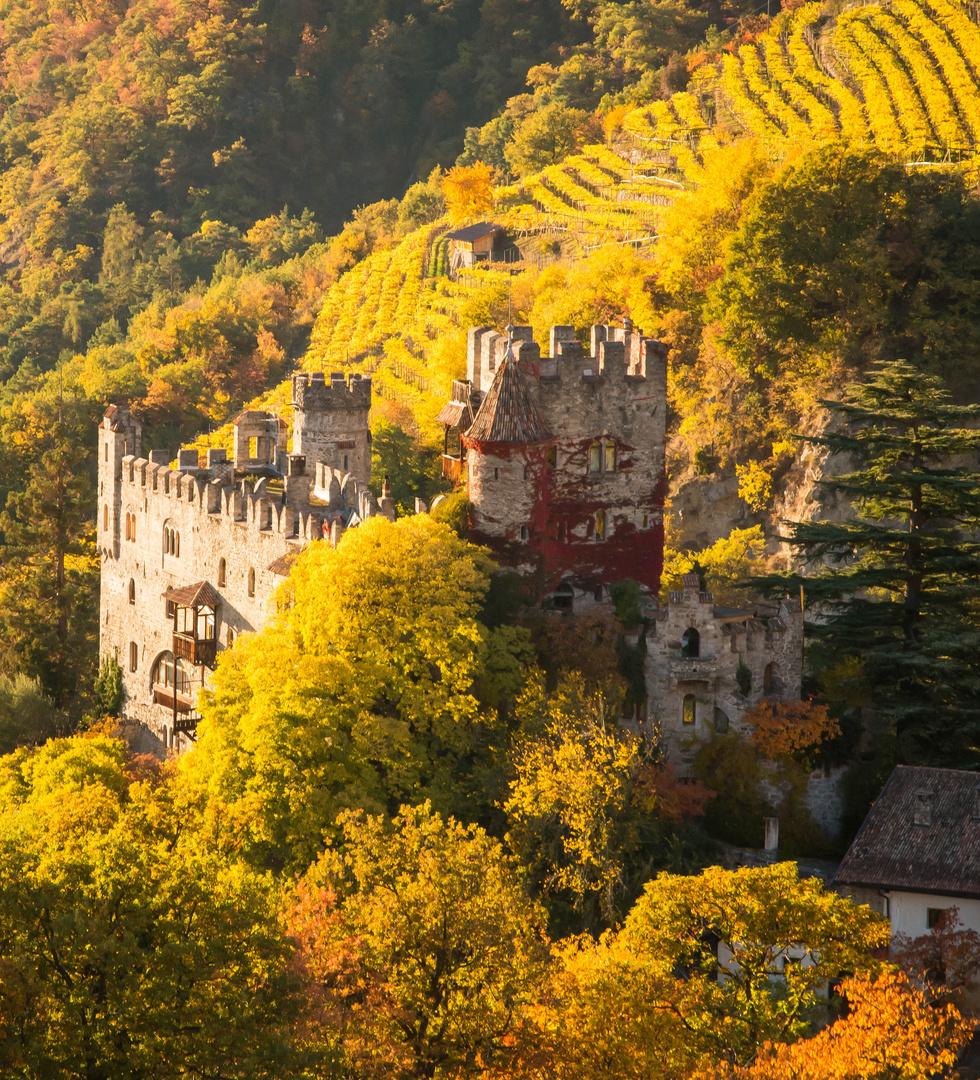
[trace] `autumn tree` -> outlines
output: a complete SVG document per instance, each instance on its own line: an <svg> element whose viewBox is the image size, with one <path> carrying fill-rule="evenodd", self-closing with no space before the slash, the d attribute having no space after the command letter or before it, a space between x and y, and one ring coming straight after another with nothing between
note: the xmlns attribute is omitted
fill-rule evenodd
<svg viewBox="0 0 980 1080"><path fill-rule="evenodd" d="M555 1074L565 1080L591 1080L594 1076L663 1078L693 1075L719 1061L742 1067L751 1063L767 1044L790 1043L809 1033L809 1012L823 983L843 970L873 973L877 967L871 952L888 941L888 922L872 911L826 890L816 879L799 879L794 863L759 869L724 870L716 866L693 878L664 874L649 884L619 931L608 931L597 943L585 938L562 946L547 997L534 1017L541 1036L550 1045Z"/></svg>
<svg viewBox="0 0 980 1080"><path fill-rule="evenodd" d="M36 751L19 750L0 759L0 1002L0 1073L11 1076L101 1080L117 1077L291 1077L309 1063L295 1048L290 1027L299 1018L301 999L293 995L288 963L293 950L278 922L276 890L267 878L228 863L201 844L184 825L187 806L176 806L167 776L128 757L123 743L104 737L52 740Z"/></svg>
<svg viewBox="0 0 980 1080"><path fill-rule="evenodd" d="M980 984L980 932L963 927L957 906L952 906L943 910L936 924L929 933L913 939L906 935L896 935L893 941L896 963L913 978L925 979L929 993L940 997L955 996L959 991L973 992Z"/></svg>
<svg viewBox="0 0 980 1080"><path fill-rule="evenodd" d="M488 1065L504 1068L513 1049L517 1016L530 1001L546 963L543 911L525 896L516 864L480 828L442 819L427 803L416 808L404 807L393 821L351 813L342 816L343 847L327 852L300 882L289 924L301 947L301 961L319 1012L320 1038L337 1044L358 1075L412 1078L480 1076Z"/></svg>
<svg viewBox="0 0 980 1080"><path fill-rule="evenodd" d="M199 745L185 765L190 783L199 785L238 822L240 839L254 858L302 869L316 856L339 811L351 807L394 813L401 803L430 799L439 810L480 810L483 798L470 772L494 729L496 713L484 713L475 692L487 650L488 632L477 622L492 566L486 555L425 514L391 522L377 517L346 533L337 549L315 543L301 555L277 598L279 611L260 633L242 638L217 667L213 692L203 695Z"/></svg>
<svg viewBox="0 0 980 1080"><path fill-rule="evenodd" d="M491 167L481 162L477 162L469 166L455 166L446 173L441 183L447 211L454 222L460 222L492 212L494 204L493 183L494 172Z"/></svg>
<svg viewBox="0 0 980 1080"><path fill-rule="evenodd" d="M842 980L838 990L848 1003L848 1014L812 1037L788 1044L768 1042L751 1065L741 1067L724 1061L708 1065L694 1074L697 1080L782 1080L790 1075L798 1080L927 1080L949 1076L973 1032L973 1024L950 1005L937 1007L905 974L891 970L874 977L867 974Z"/></svg>
<svg viewBox="0 0 980 1080"><path fill-rule="evenodd" d="M0 669L10 676L20 673L36 680L58 708L77 704L73 695L89 687L95 678L98 563L94 548L94 485L90 474L91 452L82 434L87 427L86 409L76 401L41 400L8 413L2 429L8 443L5 477L9 485L5 509L0 518Z"/></svg>

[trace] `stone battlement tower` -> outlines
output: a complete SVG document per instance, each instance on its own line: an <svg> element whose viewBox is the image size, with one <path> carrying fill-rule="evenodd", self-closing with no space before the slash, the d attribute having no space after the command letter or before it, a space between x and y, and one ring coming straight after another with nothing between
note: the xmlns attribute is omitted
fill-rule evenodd
<svg viewBox="0 0 980 1080"><path fill-rule="evenodd" d="M323 373L295 374L292 381L293 427L293 453L305 456L309 462L322 463L344 474L350 474L364 484L369 482L371 468L371 440L368 418L371 402L371 381L355 373L347 381L342 373L330 373L329 382Z"/></svg>
<svg viewBox="0 0 980 1080"><path fill-rule="evenodd" d="M488 327L473 328L468 333L468 379L454 386L453 400L439 414L446 426L445 473L465 478L471 506L470 533L472 541L487 545L500 561L515 568L532 584L535 593L561 605L582 592L601 600L609 584L632 577L656 594L663 563L663 511L665 491L666 345L633 331L629 324L624 328L593 326L588 354L576 340L573 326L556 326L550 331L548 357L532 338L530 327L509 327L507 337Z"/></svg>

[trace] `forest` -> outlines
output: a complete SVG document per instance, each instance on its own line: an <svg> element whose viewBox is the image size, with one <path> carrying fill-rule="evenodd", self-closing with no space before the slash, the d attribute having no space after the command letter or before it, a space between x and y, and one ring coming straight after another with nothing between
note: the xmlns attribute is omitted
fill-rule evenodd
<svg viewBox="0 0 980 1080"><path fill-rule="evenodd" d="M980 982L980 936L950 919L887 954L889 922L785 864L732 868L731 848L760 848L763 817L778 814L784 858L839 858L897 762L979 769L980 399L980 28L976 6L952 0L750 4L732 0L265 0L250 7L223 0L0 0L0 1072L11 1077L421 1077L891 1080L948 1075L973 1030L959 995ZM751 709L745 733L721 733L697 748L695 776L678 778L659 744L618 720L640 696L648 616L631 581L614 583L612 613L548 619L465 533L466 500L441 478L439 411L464 369L469 325L572 325L583 342L591 325L626 319L669 345L668 475L675 507L730 481L737 501L693 533L680 512L668 520L663 598L685 572L706 574L720 604L804 592L807 633L803 701ZM388 475L402 516L353 529L338 548L313 544L295 564L266 627L222 652L192 752L160 762L118 738L119 665L99 657L95 428L110 403L128 404L150 449L231 447L231 422L244 406L289 413L289 375L300 370L371 374L374 487ZM515 261L453 270L447 233L482 219L504 226ZM830 837L805 806L806 779L816 769L843 769L843 830ZM450 495L432 515L410 512L441 493Z"/></svg>

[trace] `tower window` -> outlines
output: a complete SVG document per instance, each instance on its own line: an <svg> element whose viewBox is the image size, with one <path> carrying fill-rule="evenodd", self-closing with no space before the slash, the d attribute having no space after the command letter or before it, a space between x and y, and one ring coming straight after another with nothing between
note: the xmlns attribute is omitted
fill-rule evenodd
<svg viewBox="0 0 980 1080"><path fill-rule="evenodd" d="M551 469L555 469L557 462L557 451L556 446L552 445L547 448L546 461L547 467Z"/></svg>
<svg viewBox="0 0 980 1080"><path fill-rule="evenodd" d="M128 601L130 605L135 605L136 592L135 589L135 581L130 578L128 588Z"/></svg>
<svg viewBox="0 0 980 1080"><path fill-rule="evenodd" d="M103 527L106 531L109 526L109 511L108 506L109 505L105 504L103 514Z"/></svg>
<svg viewBox="0 0 980 1080"><path fill-rule="evenodd" d="M604 510L597 510L595 517L595 540L599 542L606 540L606 516Z"/></svg>
<svg viewBox="0 0 980 1080"><path fill-rule="evenodd" d="M495 480L499 480L499 471L500 473L499 467L495 467L494 470L494 478Z"/></svg>
<svg viewBox="0 0 980 1080"><path fill-rule="evenodd" d="M602 464L602 444L598 441L591 443L589 454L589 474L597 474L601 472Z"/></svg>
<svg viewBox="0 0 980 1080"><path fill-rule="evenodd" d="M108 463L109 451L109 447L108 442L104 444L104 460Z"/></svg>
<svg viewBox="0 0 980 1080"><path fill-rule="evenodd" d="M528 539L528 528L525 524L520 527L520 539L523 541Z"/></svg>
<svg viewBox="0 0 980 1080"><path fill-rule="evenodd" d="M129 668L131 672L136 672L138 665L138 644L135 642L131 642L129 646Z"/></svg>
<svg viewBox="0 0 980 1080"><path fill-rule="evenodd" d="M250 568L248 572L248 597L255 597L255 583L256 581L254 568Z"/></svg>
<svg viewBox="0 0 980 1080"><path fill-rule="evenodd" d="M349 469L349 457L346 453L343 457L343 468L345 472Z"/></svg>
<svg viewBox="0 0 980 1080"><path fill-rule="evenodd" d="M614 440L606 440L604 446L604 472L614 472L616 468L616 448Z"/></svg>
<svg viewBox="0 0 980 1080"><path fill-rule="evenodd" d="M218 587L225 587L226 583L226 559L220 558L218 566Z"/></svg>
<svg viewBox="0 0 980 1080"><path fill-rule="evenodd" d="M688 658L698 658L700 654L700 636L698 630L692 627L687 629L683 635L681 641L681 652L683 657Z"/></svg>
<svg viewBox="0 0 980 1080"><path fill-rule="evenodd" d="M688 694L683 698L682 717L683 724L688 725L694 725L696 717L696 699L694 695Z"/></svg>

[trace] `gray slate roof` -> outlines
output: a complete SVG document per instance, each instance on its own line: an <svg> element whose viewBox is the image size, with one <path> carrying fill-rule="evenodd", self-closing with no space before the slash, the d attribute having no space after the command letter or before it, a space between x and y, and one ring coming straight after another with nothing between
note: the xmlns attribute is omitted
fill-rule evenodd
<svg viewBox="0 0 980 1080"><path fill-rule="evenodd" d="M980 899L980 774L951 769L897 766L880 794L837 871L834 884L929 893ZM916 809L931 803L931 824L915 824Z"/></svg>
<svg viewBox="0 0 980 1080"><path fill-rule="evenodd" d="M551 433L533 397L527 377L512 357L506 357L497 372L489 390L483 400L472 425L465 434L467 442L535 443L551 438Z"/></svg>
<svg viewBox="0 0 980 1080"><path fill-rule="evenodd" d="M446 234L446 239L451 240L457 240L465 242L471 242L498 231L502 231L503 226L498 224L487 222L481 222Z"/></svg>

